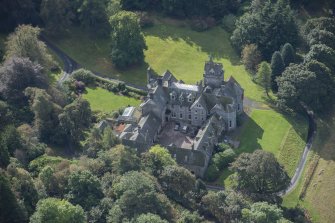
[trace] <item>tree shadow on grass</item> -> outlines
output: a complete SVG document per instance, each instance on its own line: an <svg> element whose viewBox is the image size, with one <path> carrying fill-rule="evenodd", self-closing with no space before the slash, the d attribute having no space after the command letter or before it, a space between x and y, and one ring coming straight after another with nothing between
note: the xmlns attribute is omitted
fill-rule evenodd
<svg viewBox="0 0 335 223"><path fill-rule="evenodd" d="M212 56L217 60L222 59L226 59L230 61L234 65L241 65L241 63L239 55L236 51L231 44L230 39L230 33L226 32L226 31L219 27L215 27L207 31L201 32L194 31L187 27L181 27L170 25L164 23L160 23L150 28L144 29L145 36L154 36L166 40L170 39L174 41L185 41L188 45L193 46L198 46L200 50Z"/></svg>

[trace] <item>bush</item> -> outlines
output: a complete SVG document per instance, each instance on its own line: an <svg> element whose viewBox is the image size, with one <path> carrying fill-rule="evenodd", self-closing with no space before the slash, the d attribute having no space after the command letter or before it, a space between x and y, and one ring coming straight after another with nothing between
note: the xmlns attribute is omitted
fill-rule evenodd
<svg viewBox="0 0 335 223"><path fill-rule="evenodd" d="M90 71L84 69L80 69L75 71L72 73L73 78L78 81L80 81L86 84L86 85L93 84L95 81L94 74Z"/></svg>
<svg viewBox="0 0 335 223"><path fill-rule="evenodd" d="M208 167L205 174L205 178L206 180L212 182L210 181L215 181L219 176L219 170L215 164L213 163L211 163Z"/></svg>
<svg viewBox="0 0 335 223"><path fill-rule="evenodd" d="M213 159L213 164L220 170L221 170L226 167L228 167L229 164L234 161L236 154L234 150L232 149L228 149L223 152L218 153L214 155L212 161Z"/></svg>
<svg viewBox="0 0 335 223"><path fill-rule="evenodd" d="M235 28L235 25L237 18L234 14L229 14L223 18L222 21L222 28L229 32L233 32Z"/></svg>

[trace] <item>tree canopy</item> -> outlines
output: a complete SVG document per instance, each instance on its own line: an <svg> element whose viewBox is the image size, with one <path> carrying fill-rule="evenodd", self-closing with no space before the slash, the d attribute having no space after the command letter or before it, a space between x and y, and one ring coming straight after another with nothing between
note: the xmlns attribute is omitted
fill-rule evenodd
<svg viewBox="0 0 335 223"><path fill-rule="evenodd" d="M138 19L135 13L125 11L121 11L110 17L109 21L111 25L112 29L111 36L111 58L114 64L119 67L123 68L135 64L142 63L144 59L144 54L143 50L147 49L143 34L142 34Z"/></svg>
<svg viewBox="0 0 335 223"><path fill-rule="evenodd" d="M287 0L277 0L274 4L271 0L267 0L262 2L259 7L254 8L254 10L251 10L238 19L236 23L236 27L231 38L234 45L241 50L246 44L256 44L261 52L263 57L267 60L271 58L272 53L277 50L283 45L288 42L295 44L298 39L298 27L293 13Z"/></svg>

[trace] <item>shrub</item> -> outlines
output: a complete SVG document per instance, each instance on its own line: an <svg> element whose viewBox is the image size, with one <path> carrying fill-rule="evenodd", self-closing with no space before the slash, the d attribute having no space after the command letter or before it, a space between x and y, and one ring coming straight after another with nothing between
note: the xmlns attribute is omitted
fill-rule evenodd
<svg viewBox="0 0 335 223"><path fill-rule="evenodd" d="M212 182L210 181L215 181L219 176L219 170L215 164L213 163L211 163L208 167L205 174L205 178L206 180Z"/></svg>
<svg viewBox="0 0 335 223"><path fill-rule="evenodd" d="M232 162L233 162L236 155L235 151L231 148L219 153L218 153L213 156L213 162L218 169L221 170L226 167Z"/></svg>
<svg viewBox="0 0 335 223"><path fill-rule="evenodd" d="M95 81L94 74L90 71L84 69L80 69L75 71L72 73L72 75L75 80L80 81L86 84L86 85L91 84L93 84Z"/></svg>

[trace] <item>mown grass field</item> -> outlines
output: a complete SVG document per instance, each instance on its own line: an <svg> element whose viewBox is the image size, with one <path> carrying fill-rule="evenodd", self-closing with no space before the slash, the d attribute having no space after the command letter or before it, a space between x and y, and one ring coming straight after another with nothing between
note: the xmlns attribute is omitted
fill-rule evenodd
<svg viewBox="0 0 335 223"><path fill-rule="evenodd" d="M293 176L296 167L299 161L302 152L304 148L307 135L307 121L301 117L294 118L285 116L273 110L259 110L255 109L251 113L244 126L239 137L240 139L240 146L237 151L238 153L247 152L251 152L257 149L261 149L273 153L279 161L285 168L289 175L289 176Z"/></svg>
<svg viewBox="0 0 335 223"><path fill-rule="evenodd" d="M290 207L300 206L308 210L309 215L313 222L331 223L335 222L335 178L335 151L334 147L335 143L335 136L334 132L335 122L335 116L318 121L318 126L317 135L313 144L311 156L314 160L317 155L319 157L319 161L313 173L311 170L311 161L306 166L303 177L302 177L296 190L284 197L283 206ZM306 194L303 198L299 198L304 185L306 185L306 179L311 179L307 186Z"/></svg>
<svg viewBox="0 0 335 223"><path fill-rule="evenodd" d="M307 136L307 120L302 117L291 117L285 116L273 110L260 110L254 109L244 122L240 134L235 136L237 140L240 140L240 147L235 151L239 154L245 152L250 153L257 149L261 149L273 153L281 164L282 164L290 177L294 175L295 170L297 166L304 148ZM231 184L228 178L232 172L225 169L216 183L227 186Z"/></svg>
<svg viewBox="0 0 335 223"><path fill-rule="evenodd" d="M95 111L100 111L108 113L119 109L123 107L130 106L139 106L141 100L137 100L133 98L124 96L117 95L104 89L100 88L86 88L87 92L86 94L83 94L83 98L89 101L92 110Z"/></svg>
<svg viewBox="0 0 335 223"><path fill-rule="evenodd" d="M123 70L117 70L113 65L109 57L110 51L110 40L107 38L99 38L78 28L73 28L63 39L52 39L59 47L85 67L111 77L136 84L144 85L146 80L146 70L149 65L159 74L161 74L168 69L178 78L183 80L187 83L195 83L202 79L204 62L212 55L216 61L222 62L224 66L226 79L230 76L234 76L245 89L245 95L250 98L259 101L264 101L265 94L261 88L253 82L250 76L240 62L239 56L230 44L230 34L221 28L216 27L208 31L199 33L190 29L187 25L176 22L168 22L162 19L157 19L156 24L152 27L144 30L145 39L148 48L145 52L145 64L133 67Z"/></svg>

